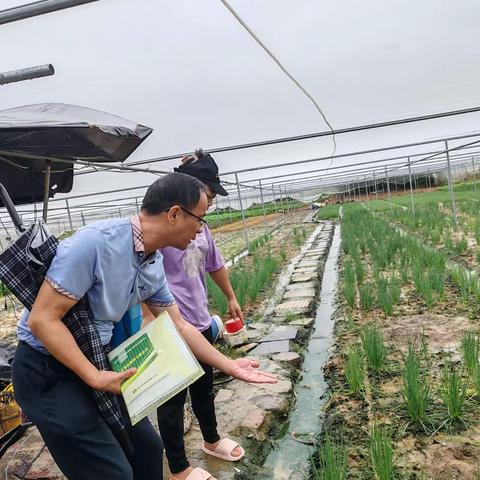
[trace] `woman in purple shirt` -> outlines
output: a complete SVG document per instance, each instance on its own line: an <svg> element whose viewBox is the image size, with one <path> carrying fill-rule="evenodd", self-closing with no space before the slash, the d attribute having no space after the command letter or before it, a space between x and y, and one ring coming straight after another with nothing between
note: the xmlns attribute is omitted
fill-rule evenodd
<svg viewBox="0 0 480 480"><path fill-rule="evenodd" d="M229 313L234 318L239 317L243 320L243 316L230 283L223 259L206 224L203 229L184 251L171 247L162 248L164 267L168 285L185 320L197 328L209 342L213 343L211 324L205 280L207 272L227 297ZM235 442L227 438L221 439L217 431L213 389L213 371L211 366L201 363L206 374L189 387L193 411L198 420L204 441L202 450L206 453L228 461L239 461L244 455L244 450ZM158 423L173 480L182 480L213 479L205 470L191 467L186 456L183 435L183 426L184 404L187 391L185 390L157 409ZM206 190L209 208L217 194L224 196L228 195L225 189L221 186L216 163L208 153L198 150L192 156L184 157L180 166L175 171L190 175L205 183Z"/></svg>

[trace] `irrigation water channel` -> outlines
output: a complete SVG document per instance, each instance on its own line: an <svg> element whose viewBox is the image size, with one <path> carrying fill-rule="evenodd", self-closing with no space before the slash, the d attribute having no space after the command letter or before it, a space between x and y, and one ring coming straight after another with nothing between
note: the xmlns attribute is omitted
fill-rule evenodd
<svg viewBox="0 0 480 480"><path fill-rule="evenodd" d="M303 364L301 381L297 385L295 391L296 400L289 417L289 432L312 433L314 438L320 433L322 425L322 408L325 402L328 388L323 375L323 366L330 356L330 350L333 343L334 315L336 308L336 300L338 273L338 258L340 243L340 225L336 225L331 246L328 255L323 274L320 295L320 300L317 307L313 332L308 342ZM308 475L310 468L310 456L313 452L313 448L295 440L289 435L285 435L277 443L265 461L265 472L262 476L262 480L272 479L277 480L303 480Z"/></svg>

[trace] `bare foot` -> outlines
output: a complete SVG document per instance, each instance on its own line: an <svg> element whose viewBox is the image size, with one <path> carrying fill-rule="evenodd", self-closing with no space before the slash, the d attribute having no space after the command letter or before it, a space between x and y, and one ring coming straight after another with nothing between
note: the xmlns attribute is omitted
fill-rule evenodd
<svg viewBox="0 0 480 480"><path fill-rule="evenodd" d="M212 443L204 442L205 447L209 450L214 451L220 442L221 440L218 441L214 443ZM240 446L238 446L230 452L233 457L238 457L241 455L242 451Z"/></svg>

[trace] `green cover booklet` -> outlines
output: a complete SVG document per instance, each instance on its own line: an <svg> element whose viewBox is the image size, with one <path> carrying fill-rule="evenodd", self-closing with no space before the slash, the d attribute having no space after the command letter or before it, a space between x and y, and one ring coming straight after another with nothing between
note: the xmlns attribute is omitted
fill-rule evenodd
<svg viewBox="0 0 480 480"><path fill-rule="evenodd" d="M176 328L168 313L164 312L151 322L108 354L113 370L118 372L133 368L137 369L136 373L121 384L121 391L131 420L132 426L151 413L159 406L184 389L203 375L203 370Z"/></svg>

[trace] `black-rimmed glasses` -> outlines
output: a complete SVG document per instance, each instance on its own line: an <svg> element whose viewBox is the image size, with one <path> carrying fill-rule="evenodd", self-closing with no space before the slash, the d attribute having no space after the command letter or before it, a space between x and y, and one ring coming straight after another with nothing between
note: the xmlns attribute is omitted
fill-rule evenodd
<svg viewBox="0 0 480 480"><path fill-rule="evenodd" d="M178 207L184 212L188 214L196 219L200 222L201 227L204 227L206 224L207 226L207 221L204 219L198 216L181 206ZM169 212L171 210L169 209L167 210L165 210L165 212Z"/></svg>

